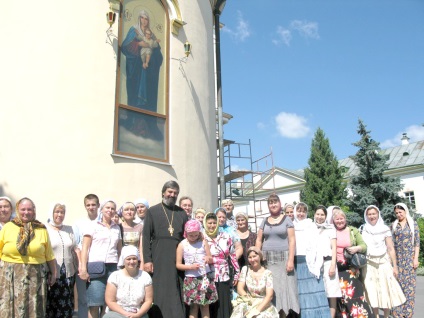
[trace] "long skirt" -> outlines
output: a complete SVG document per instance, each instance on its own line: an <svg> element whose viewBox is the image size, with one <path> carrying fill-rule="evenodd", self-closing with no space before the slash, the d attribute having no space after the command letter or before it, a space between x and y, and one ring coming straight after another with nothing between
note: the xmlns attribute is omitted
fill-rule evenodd
<svg viewBox="0 0 424 318"><path fill-rule="evenodd" d="M340 285L342 293L342 297L337 300L338 309L337 316L344 318L350 317L351 318L367 318L374 317L373 313L369 305L366 301L364 286L360 280L360 270L353 267L349 267L348 265L337 262L338 271L340 280Z"/></svg>
<svg viewBox="0 0 424 318"><path fill-rule="evenodd" d="M230 281L224 282L215 282L217 292L218 296L218 301L210 305L210 318L226 318L230 317L232 310L232 306L231 301L232 297Z"/></svg>
<svg viewBox="0 0 424 318"><path fill-rule="evenodd" d="M296 256L296 268L298 288L300 309L302 318L330 318L331 316L322 276L318 279L312 274L310 272L307 265L305 256Z"/></svg>
<svg viewBox="0 0 424 318"><path fill-rule="evenodd" d="M266 258L267 268L272 272L273 278L273 282L274 294L272 303L276 308L278 312L283 311L287 316L290 310L296 313L300 312L298 297L297 280L296 269L288 273L287 274L286 267L288 256L288 251L263 251L265 260Z"/></svg>
<svg viewBox="0 0 424 318"><path fill-rule="evenodd" d="M390 262L387 252L383 256L368 256L367 266L363 269L364 283L367 293L369 302L372 308L377 308L391 309L394 307L403 304L406 300L402 290L393 273L393 269Z"/></svg>
<svg viewBox="0 0 424 318"><path fill-rule="evenodd" d="M56 282L48 291L47 304L47 318L72 318L74 307L74 291L75 277L66 277L66 269L64 264L61 265L59 278Z"/></svg>
<svg viewBox="0 0 424 318"><path fill-rule="evenodd" d="M47 287L47 264L23 264L0 261L0 318L46 318Z"/></svg>

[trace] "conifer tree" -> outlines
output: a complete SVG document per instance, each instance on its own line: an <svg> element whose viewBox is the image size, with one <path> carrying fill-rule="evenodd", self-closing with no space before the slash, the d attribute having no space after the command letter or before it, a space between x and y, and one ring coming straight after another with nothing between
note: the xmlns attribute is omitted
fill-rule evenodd
<svg viewBox="0 0 424 318"><path fill-rule="evenodd" d="M379 143L372 139L362 120L359 120L358 130L357 131L361 138L358 142L352 144L359 148L356 154L350 158L355 162L357 173L351 177L349 187L351 194L348 199L348 204L350 211L355 212L362 222L364 222L363 216L366 207L372 204L378 206L381 212L383 218L387 224L394 220L393 208L395 204L403 201L399 194L403 187L399 178L383 175L388 168L388 163L389 155L382 155ZM360 224L352 224L357 226Z"/></svg>
<svg viewBox="0 0 424 318"><path fill-rule="evenodd" d="M346 186L343 181L342 172L338 164L338 161L333 152L330 146L329 139L325 136L324 131L320 128L318 128L312 141L311 148L311 154L308 162L308 166L304 171L304 175L306 183L300 194L301 200L310 206L309 216L313 215L316 206L321 205L327 206L334 205L341 205L345 198L345 188Z"/></svg>

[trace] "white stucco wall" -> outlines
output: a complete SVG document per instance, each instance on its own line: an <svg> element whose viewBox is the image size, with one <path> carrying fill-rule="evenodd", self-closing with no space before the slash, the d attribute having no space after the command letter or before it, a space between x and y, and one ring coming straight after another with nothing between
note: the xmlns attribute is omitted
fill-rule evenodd
<svg viewBox="0 0 424 318"><path fill-rule="evenodd" d="M82 0L68 1L46 0L41 1L9 1L2 3L3 17L0 22L3 32L0 54L2 65L0 104L0 134L1 138L0 157L0 194L10 196L14 201L24 196L32 198L37 204L37 218L45 222L51 203L61 201L67 205L67 217L64 223L70 223L84 214L83 197L89 193L97 193L101 200L113 197L119 204L140 197L146 197L152 205L159 202L163 183L171 179L177 180L182 188L180 194L193 196L195 206L215 207L217 198L215 128L213 47L213 22L209 0L189 1L179 1L183 20L187 23L180 31L178 37L169 32L170 54L169 58L170 164L161 164L112 156L115 101L116 62L112 46L106 43L106 31L108 27L105 17L109 4L107 0ZM179 62L170 58L180 58L184 56L183 44L187 39L193 44L192 54L183 66L184 73L179 70ZM117 35L118 21L112 27Z"/></svg>
<svg viewBox="0 0 424 318"><path fill-rule="evenodd" d="M404 196L404 193L407 192L413 191L415 196L416 212L424 216L424 185L423 187L424 179L424 171L419 173L405 175L401 176L401 181L404 186L402 192L401 190L400 195Z"/></svg>

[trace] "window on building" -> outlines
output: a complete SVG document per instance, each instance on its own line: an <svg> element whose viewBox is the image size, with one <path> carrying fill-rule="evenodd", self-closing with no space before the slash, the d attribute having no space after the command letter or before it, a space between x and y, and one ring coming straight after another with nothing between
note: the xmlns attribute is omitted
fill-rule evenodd
<svg viewBox="0 0 424 318"><path fill-rule="evenodd" d="M405 198L409 201L410 205L414 210L416 209L415 198L414 191L407 191L409 192L404 192Z"/></svg>
<svg viewBox="0 0 424 318"><path fill-rule="evenodd" d="M114 144L114 154L136 157L165 162L169 162L168 147L168 69L168 56L169 17L161 0L123 0L122 5L122 12L119 23L119 47L116 92Z"/></svg>

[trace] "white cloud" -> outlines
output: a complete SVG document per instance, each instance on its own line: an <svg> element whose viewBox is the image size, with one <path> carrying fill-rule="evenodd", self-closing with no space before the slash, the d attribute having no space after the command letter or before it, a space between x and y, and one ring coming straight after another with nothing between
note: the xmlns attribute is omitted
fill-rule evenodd
<svg viewBox="0 0 424 318"><path fill-rule="evenodd" d="M389 148L397 146L401 144L401 140L402 136L403 132L404 134L405 132L410 139L409 142L415 142L419 141L424 140L424 128L421 124L421 126L417 125L407 126L403 131L398 133L392 138L384 141L380 143L381 148Z"/></svg>
<svg viewBox="0 0 424 318"><path fill-rule="evenodd" d="M251 34L248 21L244 19L242 13L239 11L237 11L237 25L235 30L232 29L226 26L223 27L222 31L226 32L232 36L236 41L244 42Z"/></svg>
<svg viewBox="0 0 424 318"><path fill-rule="evenodd" d="M262 130L263 129L267 128L266 127L266 125L262 122L258 122L257 124L257 128Z"/></svg>
<svg viewBox="0 0 424 318"><path fill-rule="evenodd" d="M276 31L278 36L278 38L277 40L273 40L273 43L278 45L281 43L285 44L286 46L290 46L290 43L292 38L291 31L281 26L278 26Z"/></svg>
<svg viewBox="0 0 424 318"><path fill-rule="evenodd" d="M280 112L275 118L276 127L278 131L281 136L294 139L306 137L310 131L310 129L307 124L307 119L303 117L293 113Z"/></svg>
<svg viewBox="0 0 424 318"><path fill-rule="evenodd" d="M291 42L295 31L303 37L309 39L314 39L318 40L320 37L318 31L318 23L314 22L296 20L292 20L287 28L282 26L277 26L276 35L277 33L277 39L273 39L272 42L277 45L283 44L289 47Z"/></svg>
<svg viewBox="0 0 424 318"><path fill-rule="evenodd" d="M300 35L306 38L318 39L320 38L318 32L318 24L315 22L302 21L298 20L295 20L290 23L290 28L299 32Z"/></svg>

